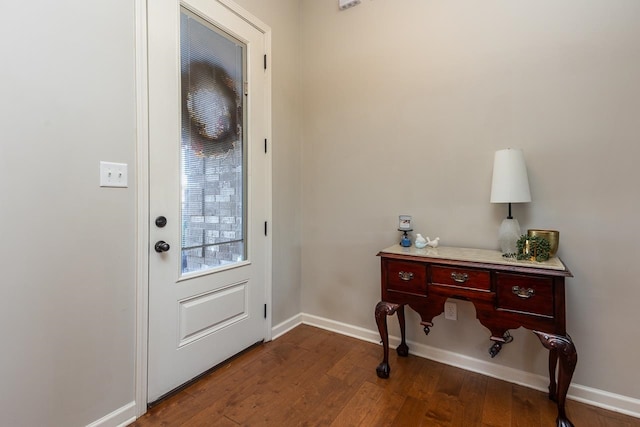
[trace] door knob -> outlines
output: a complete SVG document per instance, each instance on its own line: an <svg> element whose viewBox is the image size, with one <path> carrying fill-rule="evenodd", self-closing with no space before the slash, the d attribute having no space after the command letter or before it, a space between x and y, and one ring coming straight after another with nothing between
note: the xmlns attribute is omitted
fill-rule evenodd
<svg viewBox="0 0 640 427"><path fill-rule="evenodd" d="M156 242L155 247L154 247L156 252L160 253L164 252L169 251L170 247L170 245L164 241L160 240L161 241Z"/></svg>

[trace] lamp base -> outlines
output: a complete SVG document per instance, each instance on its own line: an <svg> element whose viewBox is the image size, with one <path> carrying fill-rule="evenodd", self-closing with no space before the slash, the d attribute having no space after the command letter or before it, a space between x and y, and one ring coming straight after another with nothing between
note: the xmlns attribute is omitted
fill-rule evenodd
<svg viewBox="0 0 640 427"><path fill-rule="evenodd" d="M499 229L498 238L501 250L503 254L509 254L516 253L517 247L517 242L521 235L520 226L516 218L505 218L502 222Z"/></svg>

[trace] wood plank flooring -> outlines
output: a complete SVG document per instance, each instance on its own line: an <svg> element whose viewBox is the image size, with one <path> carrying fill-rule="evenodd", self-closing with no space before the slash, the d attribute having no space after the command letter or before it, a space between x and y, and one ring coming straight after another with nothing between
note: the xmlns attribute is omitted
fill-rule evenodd
<svg viewBox="0 0 640 427"><path fill-rule="evenodd" d="M374 370L383 356L380 346L302 324L274 341L256 347L222 365L214 371L152 408L132 425L136 427L165 426L385 426L538 427L555 427L556 407L544 393L411 355L407 358L400 358L392 351L390 357L392 372L389 380L378 379ZM576 427L640 427L640 420L568 400L567 412Z"/></svg>

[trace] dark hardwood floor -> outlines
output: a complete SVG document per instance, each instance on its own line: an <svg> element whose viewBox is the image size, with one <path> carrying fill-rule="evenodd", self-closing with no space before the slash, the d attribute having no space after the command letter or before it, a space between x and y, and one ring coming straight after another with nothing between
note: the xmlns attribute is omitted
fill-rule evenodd
<svg viewBox="0 0 640 427"><path fill-rule="evenodd" d="M222 365L216 370L155 406L132 425L137 427L160 426L426 426L502 427L555 426L556 406L541 392L414 356L399 358L393 351L390 361L393 369L390 379L384 381L376 376L375 369L381 359L382 351L380 346L305 325L301 325L274 341L256 347ZM566 411L576 427L608 426L623 427L640 426L640 420L569 400Z"/></svg>

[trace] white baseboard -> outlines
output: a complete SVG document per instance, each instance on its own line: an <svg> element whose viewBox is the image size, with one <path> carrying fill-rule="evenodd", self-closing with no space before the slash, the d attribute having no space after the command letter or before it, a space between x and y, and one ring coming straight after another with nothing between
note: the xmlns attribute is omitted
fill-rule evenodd
<svg viewBox="0 0 640 427"><path fill-rule="evenodd" d="M415 342L407 342L411 349L411 354L453 366L545 392L548 392L548 378L535 374L499 365ZM640 418L640 399L633 398L573 383L570 387L566 398L634 417ZM281 323L273 328L273 340L300 324L305 324L377 344L381 343L378 331L363 328L305 313L300 313ZM395 336L389 336L390 346L395 347L400 344L400 338Z"/></svg>
<svg viewBox="0 0 640 427"><path fill-rule="evenodd" d="M281 336L302 323L302 314L298 314L286 320L277 325L272 328L272 340L274 340Z"/></svg>
<svg viewBox="0 0 640 427"><path fill-rule="evenodd" d="M98 420L91 423L86 427L123 427L133 423L136 419L136 405L135 401L127 404L117 409Z"/></svg>

